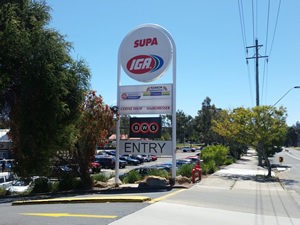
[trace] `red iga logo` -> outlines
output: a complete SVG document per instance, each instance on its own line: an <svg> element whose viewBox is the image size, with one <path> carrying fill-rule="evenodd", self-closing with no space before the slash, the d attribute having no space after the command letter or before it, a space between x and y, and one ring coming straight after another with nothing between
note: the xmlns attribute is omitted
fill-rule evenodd
<svg viewBox="0 0 300 225"><path fill-rule="evenodd" d="M156 71L162 67L164 63L163 59L159 56L155 55L137 55L129 60L127 63L127 70L134 74L143 74Z"/></svg>

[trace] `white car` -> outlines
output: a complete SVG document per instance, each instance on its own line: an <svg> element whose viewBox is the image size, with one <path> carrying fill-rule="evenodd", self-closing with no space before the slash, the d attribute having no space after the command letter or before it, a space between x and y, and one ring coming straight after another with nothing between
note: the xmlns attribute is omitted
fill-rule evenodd
<svg viewBox="0 0 300 225"><path fill-rule="evenodd" d="M30 179L17 179L19 180L14 180L11 185L7 188L7 191L11 194L18 194L23 193L30 190L30 186L32 182L32 180Z"/></svg>
<svg viewBox="0 0 300 225"><path fill-rule="evenodd" d="M32 191L35 185L35 182L39 179L46 179L48 183L49 182L48 178L45 177L35 176L34 177L25 179L20 179L14 180L10 186L6 189L10 194L21 194L23 193Z"/></svg>

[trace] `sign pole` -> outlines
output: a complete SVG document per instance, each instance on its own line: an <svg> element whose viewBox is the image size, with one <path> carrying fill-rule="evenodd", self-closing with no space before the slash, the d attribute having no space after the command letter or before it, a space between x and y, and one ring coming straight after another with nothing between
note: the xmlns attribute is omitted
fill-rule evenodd
<svg viewBox="0 0 300 225"><path fill-rule="evenodd" d="M172 65L173 79L173 85L172 92L173 90L172 99L172 142L172 178L175 183L176 173L176 48L174 40L172 38L168 32L167 33L167 34L172 44L172 48L173 52L172 51L173 59Z"/></svg>
<svg viewBox="0 0 300 225"><path fill-rule="evenodd" d="M117 118L116 135L116 147L115 166L115 184L117 187L119 183L121 183L119 179L119 166L120 148L120 125L121 115L120 117L118 112L117 114ZM118 59L117 78L117 104L118 108L120 104L119 101L120 101L118 97L120 94L120 90L121 74L120 55L120 51L118 54ZM119 112L119 109L118 110Z"/></svg>

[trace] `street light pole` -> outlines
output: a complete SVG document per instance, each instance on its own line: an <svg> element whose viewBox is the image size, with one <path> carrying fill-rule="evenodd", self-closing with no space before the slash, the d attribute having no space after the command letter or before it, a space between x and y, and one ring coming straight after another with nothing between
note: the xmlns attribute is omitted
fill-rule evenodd
<svg viewBox="0 0 300 225"><path fill-rule="evenodd" d="M280 99L275 102L276 103L271 106L273 107L280 101L292 90L298 88L300 88L300 86L295 86L291 88L280 98Z"/></svg>

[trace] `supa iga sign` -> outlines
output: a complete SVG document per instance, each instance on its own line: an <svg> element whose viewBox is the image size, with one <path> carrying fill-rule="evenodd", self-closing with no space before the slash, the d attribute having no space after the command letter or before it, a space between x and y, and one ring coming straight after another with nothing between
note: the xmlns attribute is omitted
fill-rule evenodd
<svg viewBox="0 0 300 225"><path fill-rule="evenodd" d="M119 56L123 70L125 71L127 75L134 79L138 81L145 82L150 82L162 76L167 69L170 64L172 57L172 44L170 39L166 30L159 26L153 24L149 24L137 28L128 34L123 40L120 46L119 52Z"/></svg>

